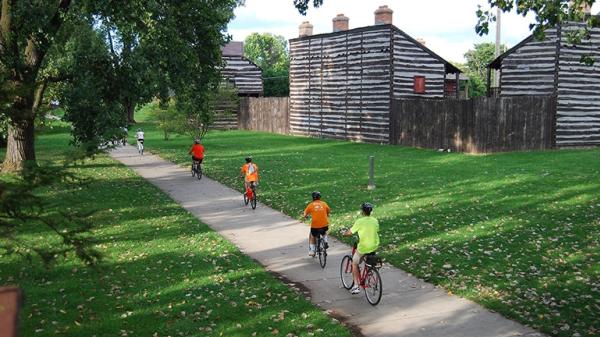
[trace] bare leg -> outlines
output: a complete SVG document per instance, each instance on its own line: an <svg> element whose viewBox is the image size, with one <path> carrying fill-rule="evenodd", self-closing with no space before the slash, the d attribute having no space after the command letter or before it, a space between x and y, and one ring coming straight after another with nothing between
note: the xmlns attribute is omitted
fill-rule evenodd
<svg viewBox="0 0 600 337"><path fill-rule="evenodd" d="M355 286L359 286L360 282L360 273L359 269L358 264L353 263L352 266L352 271L354 279Z"/></svg>

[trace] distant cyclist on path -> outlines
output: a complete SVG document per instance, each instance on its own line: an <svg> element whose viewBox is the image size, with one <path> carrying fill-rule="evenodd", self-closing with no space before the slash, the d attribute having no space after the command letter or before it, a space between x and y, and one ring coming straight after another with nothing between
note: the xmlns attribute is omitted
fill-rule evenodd
<svg viewBox="0 0 600 337"><path fill-rule="evenodd" d="M320 200L321 196L320 192L315 191L311 193L313 201L309 203L304 212L303 218L305 219L311 216L311 226L309 234L309 256L315 256L315 239L319 236L319 232L322 232L325 248L328 248L328 240L327 233L329 221L328 217L330 213L330 208L326 202Z"/></svg>
<svg viewBox="0 0 600 337"><path fill-rule="evenodd" d="M358 294L361 290L359 282L360 282L359 268L358 267L367 254L375 252L379 246L379 224L378 220L370 215L373 209L373 205L369 203L363 203L361 207L363 216L355 221L354 225L349 229L342 233L343 236L350 236L354 234L358 234L359 240L356 251L352 259L352 271L354 279L354 287L349 291L353 294Z"/></svg>
<svg viewBox="0 0 600 337"><path fill-rule="evenodd" d="M137 143L138 147L138 151L142 154L143 154L144 134L144 133L141 128L138 128L136 134Z"/></svg>
<svg viewBox="0 0 600 337"><path fill-rule="evenodd" d="M245 158L246 163L241 167L241 171L240 175L241 179L243 176L246 190L250 189L252 183L257 184L259 179L258 168L256 164L252 162L252 158L253 157L249 156Z"/></svg>
<svg viewBox="0 0 600 337"><path fill-rule="evenodd" d="M201 164L204 158L204 154L205 150L204 146L201 143L200 139L196 138L188 153L192 155L192 160L198 162L198 164Z"/></svg>

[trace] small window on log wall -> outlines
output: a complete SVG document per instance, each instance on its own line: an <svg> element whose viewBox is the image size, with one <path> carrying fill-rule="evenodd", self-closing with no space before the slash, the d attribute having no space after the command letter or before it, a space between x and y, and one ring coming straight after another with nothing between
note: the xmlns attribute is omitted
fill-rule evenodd
<svg viewBox="0 0 600 337"><path fill-rule="evenodd" d="M425 76L414 76L414 93L419 94L424 94L425 92Z"/></svg>

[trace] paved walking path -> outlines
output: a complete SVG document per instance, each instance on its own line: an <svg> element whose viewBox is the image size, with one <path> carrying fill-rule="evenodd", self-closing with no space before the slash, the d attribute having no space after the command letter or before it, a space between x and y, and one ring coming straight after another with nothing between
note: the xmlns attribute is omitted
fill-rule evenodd
<svg viewBox="0 0 600 337"><path fill-rule="evenodd" d="M469 337L544 336L538 332L491 312L472 302L455 296L449 296L445 291L418 279L398 269L385 265L381 271L384 291L381 303L375 308L368 304L364 295L352 295L340 285L339 266L342 257L350 251L350 247L335 240L331 239L327 266L323 270L316 260L307 256L308 226L261 204L254 210L244 204L240 193L205 177L200 181L191 177L189 170L166 161L157 156L147 154L141 157L133 146L126 146L114 150L111 155L134 170L143 177L167 193L185 208L237 246L246 254L257 260L269 270L283 275L288 279L310 289L312 302L331 313L345 318L348 323L358 327L365 336L440 337Z"/></svg>

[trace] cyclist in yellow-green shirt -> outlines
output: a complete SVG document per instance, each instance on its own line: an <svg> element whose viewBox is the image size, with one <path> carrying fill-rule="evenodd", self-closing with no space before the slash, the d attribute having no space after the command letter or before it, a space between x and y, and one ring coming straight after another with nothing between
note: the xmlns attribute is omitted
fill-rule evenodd
<svg viewBox="0 0 600 337"><path fill-rule="evenodd" d="M353 294L357 294L361 291L360 284L359 265L365 257L365 255L375 252L379 246L379 224L377 219L371 216L373 205L369 203L363 203L361 207L364 216L355 221L354 226L341 234L345 236L350 236L357 233L359 237L359 243L352 259L352 271L354 279L354 287L349 291Z"/></svg>

